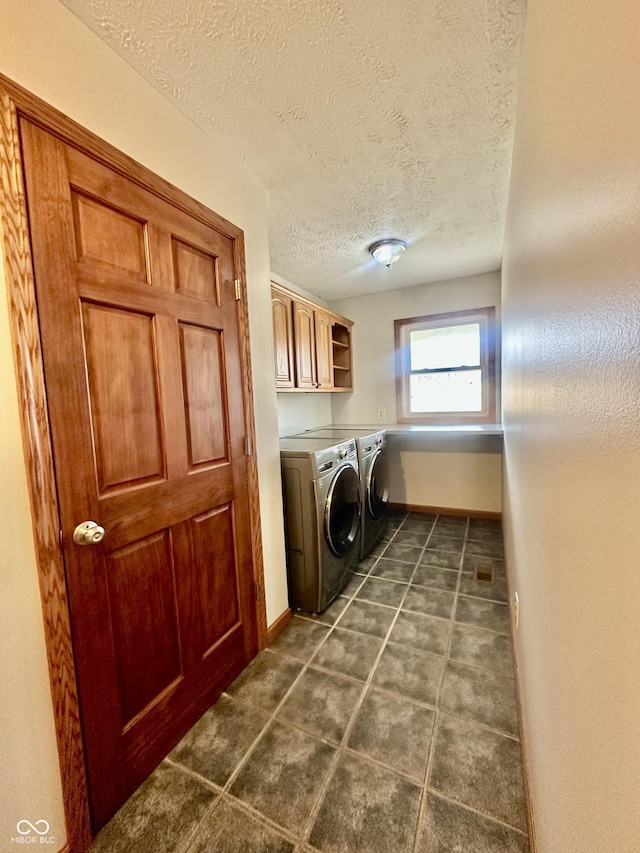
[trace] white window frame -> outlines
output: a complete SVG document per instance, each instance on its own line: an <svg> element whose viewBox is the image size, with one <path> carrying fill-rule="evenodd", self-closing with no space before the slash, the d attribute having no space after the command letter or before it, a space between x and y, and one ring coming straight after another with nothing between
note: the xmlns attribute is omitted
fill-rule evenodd
<svg viewBox="0 0 640 853"><path fill-rule="evenodd" d="M430 424L473 424L494 423L496 419L496 358L495 335L495 306L395 320L397 423ZM453 365L433 370L412 371L415 373L446 372L481 368L482 411L476 412L457 412L411 413L409 385L411 373L410 364L409 339L411 332L430 329L458 326L477 323L480 328L480 364L475 366Z"/></svg>

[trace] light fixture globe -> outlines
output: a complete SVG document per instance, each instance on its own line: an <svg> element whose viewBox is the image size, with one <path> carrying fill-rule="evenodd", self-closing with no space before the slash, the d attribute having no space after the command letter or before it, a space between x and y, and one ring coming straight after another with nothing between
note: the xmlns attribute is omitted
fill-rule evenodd
<svg viewBox="0 0 640 853"><path fill-rule="evenodd" d="M385 239L376 242L369 247L369 251L375 260L377 262L388 267L399 259L407 248L407 243L399 239Z"/></svg>

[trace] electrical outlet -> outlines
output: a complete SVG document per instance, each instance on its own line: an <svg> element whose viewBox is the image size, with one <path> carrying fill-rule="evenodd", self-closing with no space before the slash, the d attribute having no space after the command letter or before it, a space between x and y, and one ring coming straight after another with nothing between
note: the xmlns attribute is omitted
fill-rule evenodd
<svg viewBox="0 0 640 853"><path fill-rule="evenodd" d="M386 416L386 410L383 408L379 408L377 411L377 419L380 420L385 420Z"/></svg>
<svg viewBox="0 0 640 853"><path fill-rule="evenodd" d="M518 593L514 591L514 628L517 632L519 628L519 612L520 602Z"/></svg>

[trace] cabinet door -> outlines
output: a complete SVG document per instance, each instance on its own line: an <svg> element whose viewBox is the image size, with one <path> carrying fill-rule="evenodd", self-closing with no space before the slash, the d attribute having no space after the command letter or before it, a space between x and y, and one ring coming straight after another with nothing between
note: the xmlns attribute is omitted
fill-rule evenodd
<svg viewBox="0 0 640 853"><path fill-rule="evenodd" d="M314 312L311 307L303 303L294 301L293 305L296 377L296 387L306 389L312 389L317 387L316 372L315 348Z"/></svg>
<svg viewBox="0 0 640 853"><path fill-rule="evenodd" d="M272 315L274 342L274 360L276 387L283 388L293 388L295 384L293 337L292 299L281 292L272 289Z"/></svg>
<svg viewBox="0 0 640 853"><path fill-rule="evenodd" d="M317 387L327 389L333 388L332 355L331 326L331 319L329 315L321 311L315 310L316 373L317 379Z"/></svg>

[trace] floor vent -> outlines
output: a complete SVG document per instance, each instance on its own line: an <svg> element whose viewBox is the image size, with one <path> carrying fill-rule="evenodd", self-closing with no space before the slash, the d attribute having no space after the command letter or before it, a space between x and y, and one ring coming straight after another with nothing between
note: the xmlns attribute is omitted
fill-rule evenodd
<svg viewBox="0 0 640 853"><path fill-rule="evenodd" d="M477 564L475 572L475 577L477 581L492 582L493 580L493 566L487 565Z"/></svg>

